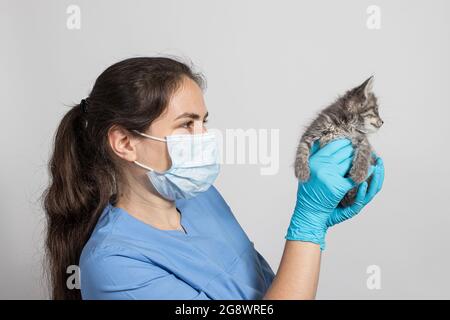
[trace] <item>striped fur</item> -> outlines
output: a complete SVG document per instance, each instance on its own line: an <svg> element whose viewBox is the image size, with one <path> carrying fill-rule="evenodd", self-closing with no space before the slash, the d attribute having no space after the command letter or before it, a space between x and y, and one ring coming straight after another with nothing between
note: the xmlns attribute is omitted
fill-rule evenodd
<svg viewBox="0 0 450 320"><path fill-rule="evenodd" d="M295 175L299 180L304 181L309 179L310 173L308 160L310 155L310 149L315 140L319 140L320 147L333 140L344 137L349 138L352 142L355 152L351 168L347 175L359 184L365 180L370 164L374 164L374 158L371 157L372 148L370 144L367 135L375 132L382 126L383 122L379 114L377 99L372 91L373 81L373 76L371 76L360 85L348 91L343 95L338 97L333 103L320 112L308 127L302 136L297 148L295 163ZM338 206L345 207L353 203L356 195L357 187L349 191Z"/></svg>

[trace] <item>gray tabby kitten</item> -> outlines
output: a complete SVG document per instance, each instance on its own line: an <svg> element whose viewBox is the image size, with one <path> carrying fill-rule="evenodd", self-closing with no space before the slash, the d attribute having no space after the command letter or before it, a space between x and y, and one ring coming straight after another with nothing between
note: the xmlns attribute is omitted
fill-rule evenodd
<svg viewBox="0 0 450 320"><path fill-rule="evenodd" d="M370 165L375 163L375 159L371 156L372 148L369 143L367 135L375 132L382 126L383 120L379 117L377 99L372 91L373 83L373 75L360 85L348 91L343 95L338 97L333 103L320 112L316 119L312 122L302 136L297 148L295 164L295 176L302 181L308 181L310 173L308 161L311 146L313 145L314 141L319 140L320 148L332 140L344 137L351 140L355 151L350 171L346 176L351 178L358 184L365 180ZM340 207L345 207L350 205L354 202L357 191L357 186L348 192L339 204ZM367 180L370 186L371 177Z"/></svg>

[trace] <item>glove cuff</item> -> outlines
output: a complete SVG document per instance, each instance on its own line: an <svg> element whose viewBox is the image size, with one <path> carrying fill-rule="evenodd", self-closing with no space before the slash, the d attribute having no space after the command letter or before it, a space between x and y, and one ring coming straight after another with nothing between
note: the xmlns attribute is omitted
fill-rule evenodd
<svg viewBox="0 0 450 320"><path fill-rule="evenodd" d="M317 244L321 245L320 246L321 251L322 251L326 248L325 242L325 238L327 230L326 229L322 230L313 230L311 231L301 230L297 228L288 228L287 234L285 235L285 239L288 240L295 240L307 242L311 242Z"/></svg>

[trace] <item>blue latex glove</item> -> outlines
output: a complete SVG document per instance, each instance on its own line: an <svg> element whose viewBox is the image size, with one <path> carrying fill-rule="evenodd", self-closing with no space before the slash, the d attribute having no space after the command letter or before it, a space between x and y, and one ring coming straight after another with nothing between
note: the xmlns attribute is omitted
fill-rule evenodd
<svg viewBox="0 0 450 320"><path fill-rule="evenodd" d="M349 178L343 177L350 169L354 151L350 139L339 139L329 143L322 148L312 154L309 159L310 172L310 176L309 180L305 182L299 181L297 193L297 201L285 239L290 240L298 240L316 243L320 245L321 250L325 250L325 237L328 227L334 224L338 221L343 221L345 216L350 216L350 212L356 212L356 210L351 211L337 211L337 205L348 191L357 185L355 182ZM375 167L371 165L368 176L374 171ZM334 213L334 219L330 218Z"/></svg>
<svg viewBox="0 0 450 320"><path fill-rule="evenodd" d="M351 218L360 212L364 206L368 204L381 189L384 181L384 167L383 160L377 156L373 153L372 155L376 160L375 168L373 172L373 176L370 184L369 189L367 189L368 185L367 181L362 182L359 186L355 201L351 206L344 208L336 208L333 212L329 218L327 222L327 226L330 227Z"/></svg>

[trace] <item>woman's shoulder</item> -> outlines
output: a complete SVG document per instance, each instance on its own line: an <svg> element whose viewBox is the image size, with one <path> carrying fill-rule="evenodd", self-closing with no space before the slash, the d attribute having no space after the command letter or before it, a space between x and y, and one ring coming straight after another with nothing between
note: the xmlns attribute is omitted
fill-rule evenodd
<svg viewBox="0 0 450 320"><path fill-rule="evenodd" d="M90 260L101 260L111 255L116 255L120 254L128 256L139 255L138 251L134 250L133 246L131 246L129 241L119 234L118 230L120 230L123 218L113 205L108 203L101 214L93 231L83 248L80 257L80 266Z"/></svg>

